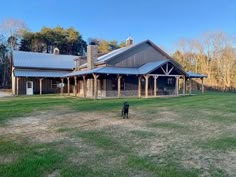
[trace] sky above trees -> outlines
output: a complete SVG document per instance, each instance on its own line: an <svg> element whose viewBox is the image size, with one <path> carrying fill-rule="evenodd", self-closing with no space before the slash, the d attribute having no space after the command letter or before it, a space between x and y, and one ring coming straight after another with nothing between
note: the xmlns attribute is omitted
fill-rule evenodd
<svg viewBox="0 0 236 177"><path fill-rule="evenodd" d="M136 43L146 39L150 39L158 45L168 51L172 51L176 42L182 38L194 38L205 32L214 31L223 31L231 35L235 35L236 23L235 24L236 14L235 8L236 6L236 1L232 0L222 1L224 0L181 0L177 1L173 0L150 0L146 1L136 0L99 0L72 0L68 1L62 0L42 0L38 1L26 0L14 0L10 1L1 1L0 22L5 18L13 18L22 20L32 32L39 31L43 26L52 27L60 26L66 28L73 27L78 30L84 39L93 38L102 38L100 39L124 41L130 34Z"/></svg>

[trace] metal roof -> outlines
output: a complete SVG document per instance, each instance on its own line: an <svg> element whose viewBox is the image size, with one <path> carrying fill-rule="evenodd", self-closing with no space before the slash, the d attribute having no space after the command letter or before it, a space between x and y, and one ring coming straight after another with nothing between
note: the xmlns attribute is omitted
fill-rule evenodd
<svg viewBox="0 0 236 177"><path fill-rule="evenodd" d="M161 53L171 60L175 61L171 58L171 57L157 46L152 42L150 40L147 40L143 41L139 43L125 47L118 49L115 50L99 57L97 58L96 63L97 64L101 64L105 63L109 60L110 60L115 57L121 54L122 54L127 51L137 47L146 43L150 45L160 52ZM80 66L83 67L87 66L87 62Z"/></svg>
<svg viewBox="0 0 236 177"><path fill-rule="evenodd" d="M168 60L162 60L160 61L150 62L145 64L142 66L138 68L139 72L139 74L146 74L151 72L157 68L170 61Z"/></svg>
<svg viewBox="0 0 236 177"><path fill-rule="evenodd" d="M83 75L96 73L94 72L101 69L102 68L93 68L95 69L87 70L77 71L69 73L63 76L65 77L74 76L78 76Z"/></svg>
<svg viewBox="0 0 236 177"><path fill-rule="evenodd" d="M152 62L145 64L142 66L138 68L134 68L116 67L101 67L90 70L85 70L73 72L69 74L65 75L65 77L70 76L76 76L88 74L121 74L132 75L147 74L151 72L155 69L161 66L165 63L169 61L170 60L161 60L163 61Z"/></svg>
<svg viewBox="0 0 236 177"><path fill-rule="evenodd" d="M132 46L125 47L118 49L115 50L99 57L97 59L97 64L102 63L120 54L131 48L132 48L136 45L130 45Z"/></svg>
<svg viewBox="0 0 236 177"><path fill-rule="evenodd" d="M14 76L17 77L45 77L50 78L65 77L63 76L67 74L71 72L67 71L61 71L39 70L33 69L35 70L27 69L15 69L14 72Z"/></svg>
<svg viewBox="0 0 236 177"><path fill-rule="evenodd" d="M58 69L67 69L72 70L74 67L74 59L78 57L79 56L65 55L59 55L44 53L29 52L19 51L13 51L13 66L15 67L34 68L39 68Z"/></svg>
<svg viewBox="0 0 236 177"><path fill-rule="evenodd" d="M99 67L101 68L97 68L90 70L79 71L73 72L69 74L65 75L65 77L72 76L79 76L89 74L119 74L134 75L138 75L139 73L137 68L126 68L110 67Z"/></svg>
<svg viewBox="0 0 236 177"><path fill-rule="evenodd" d="M196 73L190 72L186 72L189 78L207 78L207 75L204 75Z"/></svg>

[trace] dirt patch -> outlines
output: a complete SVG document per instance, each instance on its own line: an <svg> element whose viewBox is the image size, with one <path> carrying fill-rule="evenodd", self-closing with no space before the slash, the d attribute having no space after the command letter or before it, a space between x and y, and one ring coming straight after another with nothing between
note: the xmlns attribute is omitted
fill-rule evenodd
<svg viewBox="0 0 236 177"><path fill-rule="evenodd" d="M180 114L171 111L166 108L161 108L150 113L143 110L137 110L131 109L129 115L130 119L122 119L119 112L79 112L71 110L68 108L61 107L57 109L47 111L35 112L32 116L18 118L10 120L4 124L4 127L0 127L0 134L4 137L16 140L20 137L25 138L34 143L42 143L62 141L74 147L80 149L79 153L76 151L68 160L72 163L79 164L88 163L91 159L91 165L94 161L94 157L108 153L94 146L84 143L81 139L77 137L73 139L67 132L71 130L82 131L86 130L97 131L102 131L118 142L129 148L136 154L143 157L148 157L155 158L160 162L170 159L175 160L181 165L186 168L192 168L202 170L202 176L209 176L211 166L224 170L229 174L233 176L236 172L236 152L218 152L202 149L193 143L205 141L207 138L217 137L225 133L236 132L235 123L231 125L226 125L219 122L213 122L207 119L198 119L198 117L190 119L182 119ZM146 126L152 123L157 124L163 122L183 125L183 128L168 127L170 128L162 128ZM15 160L10 156L0 156L0 164L10 163ZM124 160L123 156L111 159L111 164L120 163ZM48 176L57 176L59 172L56 170ZM103 162L108 166L110 165Z"/></svg>
<svg viewBox="0 0 236 177"><path fill-rule="evenodd" d="M101 113L99 114L95 112L77 112L70 110L66 108L59 108L61 109L39 112L33 116L23 117L14 119L7 122L4 127L0 127L0 133L2 136L9 137L12 139L16 139L20 136L29 140L32 141L46 142L59 141L65 138L64 133L57 130L62 128L67 129L87 130L92 129L102 129L106 127L124 126L125 129L136 128L139 126L141 121L135 121L130 119L126 120L121 119L116 113L108 112L110 113Z"/></svg>

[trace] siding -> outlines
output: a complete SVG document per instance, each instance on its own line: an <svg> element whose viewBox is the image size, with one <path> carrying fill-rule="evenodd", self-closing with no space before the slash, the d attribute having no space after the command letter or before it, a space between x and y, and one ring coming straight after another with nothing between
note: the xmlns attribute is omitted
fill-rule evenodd
<svg viewBox="0 0 236 177"><path fill-rule="evenodd" d="M156 50L151 46L147 44L144 44L128 52L124 52L124 54L119 55L106 63L108 63L108 66L125 67L139 67L145 64L146 63L150 62L163 60L168 58Z"/></svg>
<svg viewBox="0 0 236 177"><path fill-rule="evenodd" d="M19 95L25 95L26 93L26 81L33 81L33 93L35 94L39 94L40 90L39 81L39 79L33 78L20 78L19 83ZM56 80L56 81L60 82L60 79L43 79L42 84L42 92L43 94L48 93L60 93L60 88L52 88L51 85L52 80ZM67 85L65 80L64 82L65 84L64 89L64 93L67 93Z"/></svg>

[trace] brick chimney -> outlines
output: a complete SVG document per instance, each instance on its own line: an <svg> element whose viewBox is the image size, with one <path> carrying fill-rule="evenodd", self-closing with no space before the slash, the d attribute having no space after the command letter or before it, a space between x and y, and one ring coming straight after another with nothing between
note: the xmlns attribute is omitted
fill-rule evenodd
<svg viewBox="0 0 236 177"><path fill-rule="evenodd" d="M129 36L126 40L126 46L129 46L133 44L133 39L130 37Z"/></svg>
<svg viewBox="0 0 236 177"><path fill-rule="evenodd" d="M88 69L93 69L95 66L95 62L97 58L97 46L92 44L91 44L87 46L87 63Z"/></svg>

